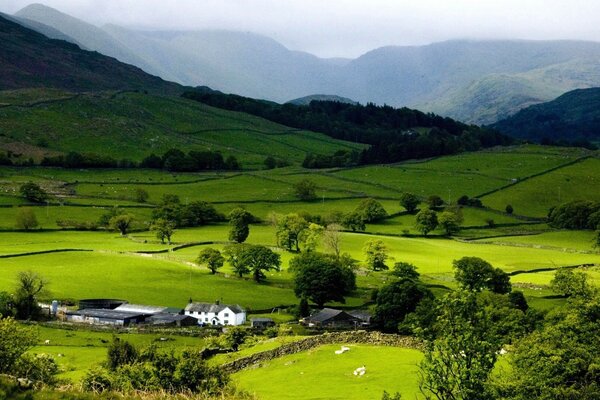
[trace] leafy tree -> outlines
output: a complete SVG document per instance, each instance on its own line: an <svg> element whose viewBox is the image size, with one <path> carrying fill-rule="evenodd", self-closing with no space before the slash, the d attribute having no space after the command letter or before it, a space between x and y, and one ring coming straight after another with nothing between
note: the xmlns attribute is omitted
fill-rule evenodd
<svg viewBox="0 0 600 400"><path fill-rule="evenodd" d="M290 213L280 218L277 222L276 235L278 244L290 251L294 251L299 252L301 248L299 247L301 236L308 227L308 223L305 219L294 213Z"/></svg>
<svg viewBox="0 0 600 400"><path fill-rule="evenodd" d="M38 302L38 296L44 293L47 283L41 276L34 272L30 271L22 271L17 274L17 284L15 292L15 306L17 313L17 318L22 319L29 319L37 317L39 315L40 309Z"/></svg>
<svg viewBox="0 0 600 400"><path fill-rule="evenodd" d="M505 208L505 212L508 214L513 214L514 210L512 205L508 204Z"/></svg>
<svg viewBox="0 0 600 400"><path fill-rule="evenodd" d="M578 271L568 268L561 268L556 270L554 278L551 280L550 285L554 291L566 297L572 297L587 298L591 297L593 291L587 280L587 276L584 272Z"/></svg>
<svg viewBox="0 0 600 400"><path fill-rule="evenodd" d="M443 200L440 196L436 195L432 195L428 197L426 201L429 207L429 208L434 209L441 207L445 204Z"/></svg>
<svg viewBox="0 0 600 400"><path fill-rule="evenodd" d="M528 304L523 292L521 291L511 291L508 295L508 299L511 305L515 308L520 310L524 312L526 312L529 308Z"/></svg>
<svg viewBox="0 0 600 400"><path fill-rule="evenodd" d="M494 334L491 320L485 309L478 304L476 293L469 291L459 290L445 295L439 303L437 312L438 316L434 326L435 334L435 339L425 337L424 358L419 366L420 372L420 391L428 398L435 398L439 400L486 400L492 398L487 382L502 344L501 338Z"/></svg>
<svg viewBox="0 0 600 400"><path fill-rule="evenodd" d="M171 238L174 232L175 228L175 223L160 218L153 222L152 228L156 231L156 237L164 244L166 239L169 245L171 244Z"/></svg>
<svg viewBox="0 0 600 400"><path fill-rule="evenodd" d="M267 156L269 157L266 157L263 163L266 169L271 170L269 169L273 169L277 167L277 162L275 158L271 156Z"/></svg>
<svg viewBox="0 0 600 400"><path fill-rule="evenodd" d="M249 335L249 331L245 328L238 326L233 327L227 327L227 331L225 332L224 337L225 342L232 350L237 351L240 345L244 343L246 339Z"/></svg>
<svg viewBox="0 0 600 400"><path fill-rule="evenodd" d="M499 268L493 268L491 264L481 258L475 257L464 257L458 260L454 260L453 265L455 269L455 279L460 285L466 289L474 291L480 291L484 289L488 289L496 293L510 293L511 287L509 276Z"/></svg>
<svg viewBox="0 0 600 400"><path fill-rule="evenodd" d="M124 210L116 206L109 209L104 213L100 216L98 223L101 226L105 227L109 227L111 219L116 216L119 215L125 214Z"/></svg>
<svg viewBox="0 0 600 400"><path fill-rule="evenodd" d="M266 278L263 271L267 271L272 270L279 271L281 263L280 256L267 247L259 245L251 245L242 252L240 256L239 262L247 268L253 274L253 278L256 282L260 282Z"/></svg>
<svg viewBox="0 0 600 400"><path fill-rule="evenodd" d="M600 226L599 229L596 231L594 239L593 238L594 242L593 245L595 248L600 250Z"/></svg>
<svg viewBox="0 0 600 400"><path fill-rule="evenodd" d="M415 212L417 208L417 207L420 203L420 199L416 195L412 193L405 192L401 194L400 199L400 205L405 208L407 212L411 214Z"/></svg>
<svg viewBox="0 0 600 400"><path fill-rule="evenodd" d="M374 199L370 198L361 201L354 213L361 215L364 222L369 223L376 222L386 218L388 215L381 203Z"/></svg>
<svg viewBox="0 0 600 400"><path fill-rule="evenodd" d="M407 279L416 281L420 279L420 275L417 271L417 267L412 264L405 262L396 262L393 268L392 274L397 277L401 279Z"/></svg>
<svg viewBox="0 0 600 400"><path fill-rule="evenodd" d="M114 370L121 366L134 363L139 359L139 354L136 348L131 344L128 341L122 340L117 337L113 337L112 341L108 347L107 354L107 365L109 369Z"/></svg>
<svg viewBox="0 0 600 400"><path fill-rule="evenodd" d="M600 218L600 202L588 201L573 201L571 202L565 203L551 209L548 216L549 223L552 227L564 229L597 229Z"/></svg>
<svg viewBox="0 0 600 400"><path fill-rule="evenodd" d="M254 219L253 215L247 211L239 207L232 210L229 214L229 224L231 227L229 234L229 240L238 243L242 243L246 240L249 235L249 225Z"/></svg>
<svg viewBox="0 0 600 400"><path fill-rule="evenodd" d="M385 262L388 257L387 253L387 249L385 245L382 240L369 240L364 244L363 251L365 252L366 262L367 266L374 271L378 271L385 270L389 269Z"/></svg>
<svg viewBox="0 0 600 400"><path fill-rule="evenodd" d="M388 284L380 289L377 296L373 319L374 323L382 328L385 332L397 332L399 324L402 323L407 315L415 311L420 301L426 297L432 297L430 290L423 286L420 282L410 279L404 279Z"/></svg>
<svg viewBox="0 0 600 400"><path fill-rule="evenodd" d="M0 318L5 317L9 317L14 316L14 312L15 302L12 295L4 291L0 291Z"/></svg>
<svg viewBox="0 0 600 400"><path fill-rule="evenodd" d="M227 260L236 274L241 278L245 274L249 273L250 269L243 262L243 254L249 247L249 245L241 244L234 244L225 246L224 250L224 254L227 256Z"/></svg>
<svg viewBox="0 0 600 400"><path fill-rule="evenodd" d="M230 155L225 159L224 164L225 168L228 170L236 171L241 169L241 165L235 156L231 155Z"/></svg>
<svg viewBox="0 0 600 400"><path fill-rule="evenodd" d="M341 224L345 227L352 230L353 232L358 231L364 231L366 227L364 219L362 215L356 212L344 214L342 219Z"/></svg>
<svg viewBox="0 0 600 400"><path fill-rule="evenodd" d="M223 219L223 216L218 213L214 207L214 206L207 202L201 201L195 201L186 205L181 208L181 222L182 226L192 227L205 225L211 222L219 221Z"/></svg>
<svg viewBox="0 0 600 400"><path fill-rule="evenodd" d="M198 264L205 264L211 272L213 274L215 274L217 270L223 266L225 260L220 251L212 248L204 248L200 253L197 260Z"/></svg>
<svg viewBox="0 0 600 400"><path fill-rule="evenodd" d="M317 185L312 181L308 179L304 179L294 184L294 193L300 200L305 201L310 201L316 199L316 191Z"/></svg>
<svg viewBox="0 0 600 400"><path fill-rule="evenodd" d="M308 252L311 251L315 251L322 237L324 232L324 228L320 225L313 223L309 223L308 229L304 230L301 235L300 239L303 244L304 250Z"/></svg>
<svg viewBox="0 0 600 400"><path fill-rule="evenodd" d="M309 304L307 299L303 297L302 299L301 297L298 307L298 317L303 318L308 317L310 314L310 309Z"/></svg>
<svg viewBox="0 0 600 400"><path fill-rule="evenodd" d="M12 317L0 319L0 374L7 374L12 375L21 357L31 348L35 345L37 338L32 327L27 327L16 322Z"/></svg>
<svg viewBox="0 0 600 400"><path fill-rule="evenodd" d="M173 221L177 227L182 226L182 205L179 196L170 194L164 194L161 199L157 207L153 209L152 214L152 219L154 220L163 219L167 221Z"/></svg>
<svg viewBox="0 0 600 400"><path fill-rule="evenodd" d="M435 229L438 225L438 220L436 212L428 208L424 208L416 214L416 223L415 225L416 229L420 231L423 235L427 235L431 231Z"/></svg>
<svg viewBox="0 0 600 400"><path fill-rule="evenodd" d="M16 219L16 226L18 229L22 229L27 231L35 228L39 226L39 224L35 214L32 208L26 207L22 207L17 210Z"/></svg>
<svg viewBox="0 0 600 400"><path fill-rule="evenodd" d="M344 296L355 289L355 275L353 271L341 265L335 257L315 252L307 252L296 256L290 263L290 269L294 274L294 291L297 297L310 299L320 307L330 301L346 302Z"/></svg>
<svg viewBox="0 0 600 400"><path fill-rule="evenodd" d="M339 224L333 223L327 226L323 234L323 239L324 247L334 253L336 257L339 257L341 252L341 230L342 228Z"/></svg>
<svg viewBox="0 0 600 400"><path fill-rule="evenodd" d="M146 203L148 200L149 196L148 192L144 189L140 188L136 188L135 191L135 198L136 202L142 203Z"/></svg>
<svg viewBox="0 0 600 400"><path fill-rule="evenodd" d="M41 203L45 202L48 198L48 194L37 184L31 181L20 186L19 190L24 198L31 202L37 203Z"/></svg>
<svg viewBox="0 0 600 400"><path fill-rule="evenodd" d="M444 211L439 214L438 220L439 224L444 230L447 235L451 235L456 233L460 231L460 226L461 220L459 216L455 212L449 211Z"/></svg>
<svg viewBox="0 0 600 400"><path fill-rule="evenodd" d="M118 230L122 236L125 236L134 220L133 216L129 214L122 214L111 218L109 224L110 227L114 230Z"/></svg>

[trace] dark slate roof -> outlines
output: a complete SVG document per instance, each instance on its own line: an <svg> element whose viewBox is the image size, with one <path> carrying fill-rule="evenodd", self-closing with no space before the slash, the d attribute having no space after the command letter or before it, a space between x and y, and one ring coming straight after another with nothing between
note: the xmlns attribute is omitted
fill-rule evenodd
<svg viewBox="0 0 600 400"><path fill-rule="evenodd" d="M310 316L308 319L312 322L322 323L329 320L333 318L340 317L344 319L353 320L358 318L354 317L342 310L338 310L329 308L324 308L324 309Z"/></svg>
<svg viewBox="0 0 600 400"><path fill-rule="evenodd" d="M119 320L122 320L130 318L143 318L144 314L122 311L118 311L107 309L84 309L80 310L74 311L69 311L65 314L72 315L88 317Z"/></svg>
<svg viewBox="0 0 600 400"><path fill-rule="evenodd" d="M192 318L195 319L194 317L186 315L182 315L165 313L160 313L162 314L156 314L146 319L146 321L153 322L159 322L168 323L180 321Z"/></svg>
<svg viewBox="0 0 600 400"><path fill-rule="evenodd" d="M185 307L185 311L192 312L197 312L214 313L216 314L227 308L231 309L233 312L237 314L245 312L245 311L241 306L237 305L232 305L209 303L190 303Z"/></svg>
<svg viewBox="0 0 600 400"><path fill-rule="evenodd" d="M350 314L350 315L357 318L361 319L364 322L370 322L372 316L370 312L366 310L354 310L348 313Z"/></svg>

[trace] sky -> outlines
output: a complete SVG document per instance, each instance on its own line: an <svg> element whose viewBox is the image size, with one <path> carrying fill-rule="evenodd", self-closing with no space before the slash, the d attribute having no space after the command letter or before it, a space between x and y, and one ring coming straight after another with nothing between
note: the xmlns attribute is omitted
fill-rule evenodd
<svg viewBox="0 0 600 400"><path fill-rule="evenodd" d="M322 0L59 0L36 0L41 3L99 26L108 23L143 29L171 29L186 30L219 29L253 32L271 37L291 49L305 51L324 57L356 57L372 49L389 45L420 45L452 39L533 39L537 40L572 39L600 41L600 1L596 0ZM27 0L0 0L0 11L12 14L33 1Z"/></svg>

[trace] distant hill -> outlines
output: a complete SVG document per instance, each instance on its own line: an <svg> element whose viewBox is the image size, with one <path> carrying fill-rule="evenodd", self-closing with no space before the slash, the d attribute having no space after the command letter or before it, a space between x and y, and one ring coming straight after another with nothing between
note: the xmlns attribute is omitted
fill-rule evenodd
<svg viewBox="0 0 600 400"><path fill-rule="evenodd" d="M181 86L150 75L136 67L119 62L112 58L93 52L82 50L76 45L60 40L51 39L35 31L0 16L0 86L0 90L37 87L49 87L81 91L89 91L113 89L141 89L165 93L177 93L182 90Z"/></svg>
<svg viewBox="0 0 600 400"><path fill-rule="evenodd" d="M364 103L371 102L399 107L406 106L449 116L469 123L490 124L507 117L530 105L550 100L570 90L600 86L600 43L571 41L526 41L510 40L478 41L456 40L422 46L390 46L373 50L355 59L323 59L307 53L290 50L270 38L249 33L222 31L187 31L153 32L135 30L109 25L99 28L40 5L33 5L21 10L17 15L53 27L85 46L139 67L162 78L191 86L206 85L224 92L282 102L319 93L329 93Z"/></svg>
<svg viewBox="0 0 600 400"><path fill-rule="evenodd" d="M348 104L357 104L359 103L351 99L334 95L330 95L316 94L317 95L312 95L288 101L287 103L297 105L309 105L313 101L325 101L338 102Z"/></svg>
<svg viewBox="0 0 600 400"><path fill-rule="evenodd" d="M536 141L563 141L567 142L588 141L592 142L600 140L600 88L590 88L571 91L550 102L534 105L520 111L516 114L493 125L494 128L513 137Z"/></svg>

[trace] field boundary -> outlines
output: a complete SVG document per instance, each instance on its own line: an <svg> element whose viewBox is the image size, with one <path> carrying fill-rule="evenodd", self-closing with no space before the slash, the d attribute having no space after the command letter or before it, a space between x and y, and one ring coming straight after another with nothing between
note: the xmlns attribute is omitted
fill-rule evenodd
<svg viewBox="0 0 600 400"><path fill-rule="evenodd" d="M95 250L85 249L53 249L51 250L45 250L32 252L20 253L12 254L0 255L0 259L12 258L30 256L36 255L56 253L69 252L92 252Z"/></svg>

